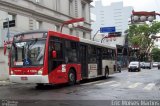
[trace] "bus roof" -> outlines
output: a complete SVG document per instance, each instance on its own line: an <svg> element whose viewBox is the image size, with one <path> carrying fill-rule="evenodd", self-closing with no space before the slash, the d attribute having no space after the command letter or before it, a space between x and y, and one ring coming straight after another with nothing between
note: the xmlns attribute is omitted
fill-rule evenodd
<svg viewBox="0 0 160 106"><path fill-rule="evenodd" d="M67 37L69 39L68 37L73 37L77 39L79 39L79 41L87 44L91 44L97 46L105 47L108 48L115 49L117 48L113 46L109 46L105 44L98 42L87 39L77 37L73 35L63 34L59 32L52 31L42 30L44 31L40 30L33 30L35 31L22 32L15 35L13 36L16 37L20 35L26 34L39 33L46 33L50 32L58 34L63 35L64 39L65 38ZM65 35L66 37L64 37Z"/></svg>
<svg viewBox="0 0 160 106"><path fill-rule="evenodd" d="M56 34L57 35L58 33L59 36L57 37L61 37L65 39L73 40L77 41L78 38L78 41L88 44L92 44L92 45L104 47L114 49L115 49L117 48L113 46L109 46L105 44L98 42L87 39L82 38L74 36L74 35L63 34L58 32L52 31L51 32Z"/></svg>
<svg viewBox="0 0 160 106"><path fill-rule="evenodd" d="M107 45L99 42L90 40L88 39L80 38L80 42L81 42L94 45L97 46L106 47L107 48L116 49L116 47Z"/></svg>

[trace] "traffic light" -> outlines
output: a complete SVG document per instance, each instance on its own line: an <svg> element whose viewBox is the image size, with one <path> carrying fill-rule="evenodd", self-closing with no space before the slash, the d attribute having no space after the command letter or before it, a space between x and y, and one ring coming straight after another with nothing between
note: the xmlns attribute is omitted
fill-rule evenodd
<svg viewBox="0 0 160 106"><path fill-rule="evenodd" d="M155 11L151 12L147 12L143 11L137 12L132 11L131 20L132 23L142 22L149 21L151 22L156 19L156 15Z"/></svg>

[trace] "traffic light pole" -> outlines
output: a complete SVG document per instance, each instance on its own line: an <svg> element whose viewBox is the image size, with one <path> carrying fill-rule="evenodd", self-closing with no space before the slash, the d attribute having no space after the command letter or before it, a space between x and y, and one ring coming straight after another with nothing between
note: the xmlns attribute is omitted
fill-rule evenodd
<svg viewBox="0 0 160 106"><path fill-rule="evenodd" d="M103 37L101 40L101 44L105 38L106 38L108 37Z"/></svg>
<svg viewBox="0 0 160 106"><path fill-rule="evenodd" d="M100 30L96 30L98 31L94 34L93 38L93 42L96 36Z"/></svg>
<svg viewBox="0 0 160 106"><path fill-rule="evenodd" d="M7 31L7 36L9 42L10 35L9 24L9 18L6 18L8 24Z"/></svg>
<svg viewBox="0 0 160 106"><path fill-rule="evenodd" d="M64 21L61 26L60 32L62 33L62 32L64 25L67 25L80 22L84 22L86 20L83 18L76 18L66 21Z"/></svg>

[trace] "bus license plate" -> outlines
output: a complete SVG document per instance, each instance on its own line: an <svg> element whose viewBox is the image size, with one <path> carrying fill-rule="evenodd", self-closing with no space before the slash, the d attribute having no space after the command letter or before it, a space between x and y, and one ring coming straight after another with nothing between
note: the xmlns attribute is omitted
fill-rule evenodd
<svg viewBox="0 0 160 106"><path fill-rule="evenodd" d="M21 80L28 80L28 78L26 77L21 77Z"/></svg>

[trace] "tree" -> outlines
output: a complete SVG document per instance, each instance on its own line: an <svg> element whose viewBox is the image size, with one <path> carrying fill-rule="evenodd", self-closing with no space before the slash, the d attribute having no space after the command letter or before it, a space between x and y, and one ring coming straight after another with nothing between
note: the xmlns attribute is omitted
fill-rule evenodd
<svg viewBox="0 0 160 106"><path fill-rule="evenodd" d="M139 47L139 56L138 56L141 61L147 60L143 58L146 58L144 57L149 57L150 51L154 44L154 40L156 39L152 39L151 36L154 35L155 35L160 32L160 22L155 22L157 21L153 22L149 24L144 24L138 25L134 24L130 26L128 30L126 31L128 38L128 44L132 47ZM148 60L150 58L146 59Z"/></svg>
<svg viewBox="0 0 160 106"><path fill-rule="evenodd" d="M160 49L158 48L153 48L151 53L152 55L153 60L157 62L160 62L160 54L159 56L160 52Z"/></svg>

